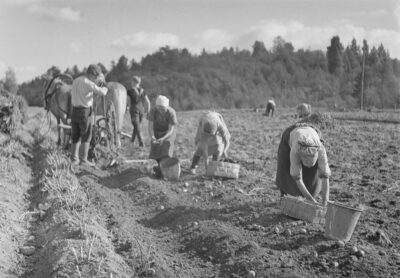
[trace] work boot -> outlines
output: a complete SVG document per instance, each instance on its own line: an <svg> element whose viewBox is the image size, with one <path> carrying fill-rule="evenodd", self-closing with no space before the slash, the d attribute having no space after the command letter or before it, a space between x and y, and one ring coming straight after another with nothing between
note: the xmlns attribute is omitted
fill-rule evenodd
<svg viewBox="0 0 400 278"><path fill-rule="evenodd" d="M85 165L94 167L95 165L96 164L87 160L90 146L90 143L88 142L82 144L81 161L80 165Z"/></svg>
<svg viewBox="0 0 400 278"><path fill-rule="evenodd" d="M71 149L71 164L76 165L78 165L80 161L79 160L79 155L80 143L78 142L79 143L72 144Z"/></svg>

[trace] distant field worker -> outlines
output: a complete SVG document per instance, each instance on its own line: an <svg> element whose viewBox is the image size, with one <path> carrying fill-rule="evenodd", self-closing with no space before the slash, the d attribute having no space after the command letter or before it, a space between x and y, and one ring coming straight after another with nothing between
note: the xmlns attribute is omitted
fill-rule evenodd
<svg viewBox="0 0 400 278"><path fill-rule="evenodd" d="M94 119L93 106L93 97L94 93L105 96L109 90L105 85L104 75L102 74L101 69L98 65L93 64L88 67L85 75L77 78L73 81L71 92L72 115L71 118L71 130L72 146L71 150L72 160L72 164L86 164L93 167L95 164L88 161L88 153L92 136Z"/></svg>
<svg viewBox="0 0 400 278"><path fill-rule="evenodd" d="M312 111L311 110L311 105L306 103L302 103L297 106L297 114L299 118L303 118L308 116L310 115Z"/></svg>
<svg viewBox="0 0 400 278"><path fill-rule="evenodd" d="M276 105L274 100L273 99L269 99L266 108L266 110L265 114L268 118L270 115L271 112L271 117L275 116L274 115L274 113Z"/></svg>
<svg viewBox="0 0 400 278"><path fill-rule="evenodd" d="M140 126L142 122L144 114L149 113L150 109L150 102L144 90L140 86L141 82L141 78L137 76L133 76L131 80L131 88L127 90L127 93L130 98L130 112L131 120L133 127L131 142L133 143L137 137L140 148L144 146L144 145Z"/></svg>
<svg viewBox="0 0 400 278"><path fill-rule="evenodd" d="M278 150L278 161L276 179L276 184L280 191L282 196L288 194L294 196L302 196L311 201L316 202L315 198L322 192L322 201L325 206L329 198L329 179L331 172L328 164L328 160L325 148L322 142L319 130L310 124L304 123L297 123L287 128L283 133Z"/></svg>
<svg viewBox="0 0 400 278"><path fill-rule="evenodd" d="M219 160L222 156L227 157L227 152L229 148L230 144L230 138L231 136L223 119L222 115L217 112L209 111L204 114L200 119L195 139L196 150L192 160L191 168L190 169L192 174L196 174L196 169L201 157L203 157L206 169L208 165L208 157L212 155L214 161Z"/></svg>
<svg viewBox="0 0 400 278"><path fill-rule="evenodd" d="M159 95L156 100L156 103L154 107L152 107L148 116L148 127L149 135L151 139L151 146L149 158L157 161L158 165L153 168L155 174L158 178L162 177L160 165L160 162L164 159L172 157L174 148L174 143L176 135L176 131L177 119L175 110L169 106L169 99L163 95Z"/></svg>

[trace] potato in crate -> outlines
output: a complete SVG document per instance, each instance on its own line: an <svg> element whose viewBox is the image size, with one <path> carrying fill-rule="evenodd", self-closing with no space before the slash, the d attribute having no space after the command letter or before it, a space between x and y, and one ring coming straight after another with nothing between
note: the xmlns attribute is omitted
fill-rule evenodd
<svg viewBox="0 0 400 278"><path fill-rule="evenodd" d="M220 161L210 161L206 170L206 175L209 176L223 177L228 178L232 178L237 179L239 176L240 165L239 164Z"/></svg>
<svg viewBox="0 0 400 278"><path fill-rule="evenodd" d="M324 223L325 221L326 208L322 205L311 202L301 197L297 197L286 195L281 198L280 205L281 211L282 213L291 217L313 223Z"/></svg>

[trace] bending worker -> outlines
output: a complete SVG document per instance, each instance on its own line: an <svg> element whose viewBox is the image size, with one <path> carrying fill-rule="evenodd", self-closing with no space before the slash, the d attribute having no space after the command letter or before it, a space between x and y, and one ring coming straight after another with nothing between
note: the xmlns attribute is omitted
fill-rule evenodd
<svg viewBox="0 0 400 278"><path fill-rule="evenodd" d="M160 164L162 160L172 157L174 148L174 143L176 135L176 131L175 127L177 123L177 119L175 110L169 106L169 99L163 95L159 95L156 100L156 104L150 111L148 118L148 127L149 135L151 139L151 145L149 158L156 160L158 165L153 168L153 169L157 178L162 178Z"/></svg>
<svg viewBox="0 0 400 278"><path fill-rule="evenodd" d="M201 157L203 157L206 169L208 165L208 157L212 155L214 162L218 160L223 156L227 158L227 151L230 145L230 138L231 136L223 119L222 115L217 112L209 111L204 114L200 119L195 139L196 150L192 160L191 169L191 173L194 174L196 173L196 169Z"/></svg>
<svg viewBox="0 0 400 278"><path fill-rule="evenodd" d="M101 68L97 65L93 64L88 67L85 75L79 77L74 80L72 85L71 98L72 107L71 126L72 147L71 151L72 155L72 164L86 164L93 167L95 164L88 161L88 155L90 142L92 137L94 117L93 108L93 95L94 93L102 95L106 95L108 91L108 87L103 87L104 81L104 76L101 71Z"/></svg>
<svg viewBox="0 0 400 278"><path fill-rule="evenodd" d="M271 113L271 117L275 116L274 115L274 113L276 105L274 100L273 99L269 99L266 108L266 113L265 111L266 116L270 117L270 113Z"/></svg>
<svg viewBox="0 0 400 278"><path fill-rule="evenodd" d="M297 123L287 128L283 133L278 150L278 161L276 179L276 184L281 192L281 196L288 194L294 196L302 196L311 201L316 202L316 198L322 190L322 201L325 206L329 200L329 179L331 172L328 164L328 160L325 148L321 139L319 130L308 123Z"/></svg>
<svg viewBox="0 0 400 278"><path fill-rule="evenodd" d="M131 120L133 127L133 131L131 141L133 143L137 137L140 148L144 146L140 126L142 122L144 114L150 112L150 102L144 90L140 86L141 82L141 78L137 76L133 76L131 80L131 88L127 90L127 93L130 98L131 102L130 107L130 112Z"/></svg>

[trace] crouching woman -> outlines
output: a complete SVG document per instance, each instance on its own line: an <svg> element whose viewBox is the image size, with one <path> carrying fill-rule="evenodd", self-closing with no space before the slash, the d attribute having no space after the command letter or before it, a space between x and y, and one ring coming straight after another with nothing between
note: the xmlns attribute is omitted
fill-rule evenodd
<svg viewBox="0 0 400 278"><path fill-rule="evenodd" d="M310 124L304 123L298 123L287 128L283 133L278 150L278 161L276 179L276 184L280 191L282 196L288 194L294 196L302 196L313 202L317 202L316 199L320 192L322 193L322 201L325 206L329 200L329 179L331 172L328 164L328 160L325 148L322 141L320 131Z"/></svg>
<svg viewBox="0 0 400 278"><path fill-rule="evenodd" d="M206 170L208 165L208 157L212 156L213 160L216 161L223 157L227 157L227 152L229 148L230 144L230 138L231 136L229 132L222 116L219 112L209 111L202 115L200 119L196 134L195 139L196 150L193 157L191 166L190 170L192 174L196 174L196 169L202 156L203 158Z"/></svg>
<svg viewBox="0 0 400 278"><path fill-rule="evenodd" d="M156 100L156 104L150 111L148 118L148 127L149 135L151 139L151 146L149 158L157 161L158 165L154 167L155 174L158 178L162 177L160 166L161 161L167 158L172 157L174 149L174 143L176 136L176 131L175 127L177 123L177 119L175 110L169 106L169 99L163 95L159 95Z"/></svg>

